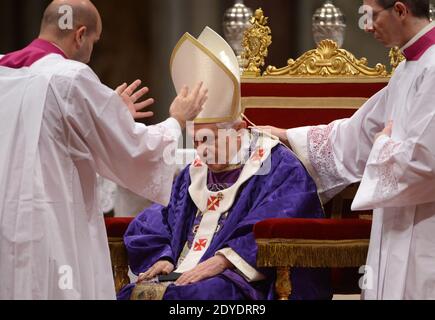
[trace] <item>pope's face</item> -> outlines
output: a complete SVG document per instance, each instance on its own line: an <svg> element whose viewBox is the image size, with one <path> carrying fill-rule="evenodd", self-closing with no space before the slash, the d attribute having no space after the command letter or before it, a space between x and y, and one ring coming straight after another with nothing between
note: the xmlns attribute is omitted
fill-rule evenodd
<svg viewBox="0 0 435 320"><path fill-rule="evenodd" d="M239 150L240 150L242 129L246 128L246 124L244 122L234 128L220 128L215 124L194 124L194 144L200 158L212 171L221 171L228 167L231 161L236 155Z"/></svg>

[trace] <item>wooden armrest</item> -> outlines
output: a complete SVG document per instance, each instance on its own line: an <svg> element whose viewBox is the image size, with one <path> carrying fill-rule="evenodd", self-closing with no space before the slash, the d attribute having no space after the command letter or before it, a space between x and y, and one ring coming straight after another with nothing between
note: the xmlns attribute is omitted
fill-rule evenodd
<svg viewBox="0 0 435 320"><path fill-rule="evenodd" d="M132 222L133 218L106 218L105 220L107 232L109 240L109 246L111 258L113 275L115 283L116 292L118 293L122 288L130 283L128 275L128 258L126 249L124 244L123 237L130 223Z"/></svg>
<svg viewBox="0 0 435 320"><path fill-rule="evenodd" d="M127 252L122 238L109 238L109 245L111 257L112 265L113 276L115 281L115 288L117 293L125 286L129 284L130 280L128 276L128 269L129 271Z"/></svg>

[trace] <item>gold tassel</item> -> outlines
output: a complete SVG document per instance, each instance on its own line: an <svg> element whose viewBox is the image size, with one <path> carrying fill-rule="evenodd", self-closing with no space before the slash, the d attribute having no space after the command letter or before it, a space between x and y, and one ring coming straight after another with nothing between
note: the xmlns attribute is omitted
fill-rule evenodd
<svg viewBox="0 0 435 320"><path fill-rule="evenodd" d="M333 268L358 267L366 264L369 241L368 239L346 240L304 240L274 239L257 239L258 248L257 263L258 267L295 267L318 268L330 267Z"/></svg>
<svg viewBox="0 0 435 320"><path fill-rule="evenodd" d="M168 282L162 283L144 282L136 285L131 295L130 300L151 301L159 301L163 300L164 295L170 283Z"/></svg>

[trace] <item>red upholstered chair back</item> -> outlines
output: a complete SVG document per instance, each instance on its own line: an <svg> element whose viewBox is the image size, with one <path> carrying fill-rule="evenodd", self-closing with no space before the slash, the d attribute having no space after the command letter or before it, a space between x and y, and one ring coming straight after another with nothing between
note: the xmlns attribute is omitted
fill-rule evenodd
<svg viewBox="0 0 435 320"><path fill-rule="evenodd" d="M369 67L366 58L358 59L351 53L338 47L336 43L330 40L321 41L316 49L308 51L296 60L290 59L286 67L280 68L269 66L262 76L246 76L242 78L242 105L248 118L256 124L261 125L270 125L286 128L324 124L328 124L334 120L350 117L372 96L387 85L390 78L390 74L384 65L378 64L373 68ZM389 54L394 57L394 50Z"/></svg>
<svg viewBox="0 0 435 320"><path fill-rule="evenodd" d="M282 77L261 77L259 78L244 78L242 84L242 103L246 116L257 125L270 125L283 128L290 128L324 124L328 124L335 120L351 117L368 99L387 85L388 78L358 79L351 79L306 77L302 78Z"/></svg>

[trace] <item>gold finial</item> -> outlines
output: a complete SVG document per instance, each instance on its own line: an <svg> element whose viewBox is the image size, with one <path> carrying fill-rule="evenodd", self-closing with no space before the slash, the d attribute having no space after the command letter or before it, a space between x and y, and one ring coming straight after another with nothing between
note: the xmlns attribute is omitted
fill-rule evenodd
<svg viewBox="0 0 435 320"><path fill-rule="evenodd" d="M268 55L268 47L272 44L271 29L267 25L268 21L268 17L264 17L264 11L260 8L255 11L254 15L249 22L253 25L244 33L243 45L244 51L241 58L246 62L243 75L246 76L257 77L261 75L260 67L265 66L265 59Z"/></svg>
<svg viewBox="0 0 435 320"><path fill-rule="evenodd" d="M390 50L389 54L390 60L390 64L392 68L392 69L391 73L395 73L394 72L398 66L402 61L406 60L405 56L402 53L398 47L394 47Z"/></svg>
<svg viewBox="0 0 435 320"><path fill-rule="evenodd" d="M290 59L287 66L279 69L270 65L264 74L266 76L295 76L299 77L310 76L319 76L323 77L338 76L367 76L371 77L388 76L385 65L378 64L373 68L367 66L368 63L366 58L358 59L351 53L338 47L337 43L331 40L322 40L316 49L309 51L296 60Z"/></svg>

